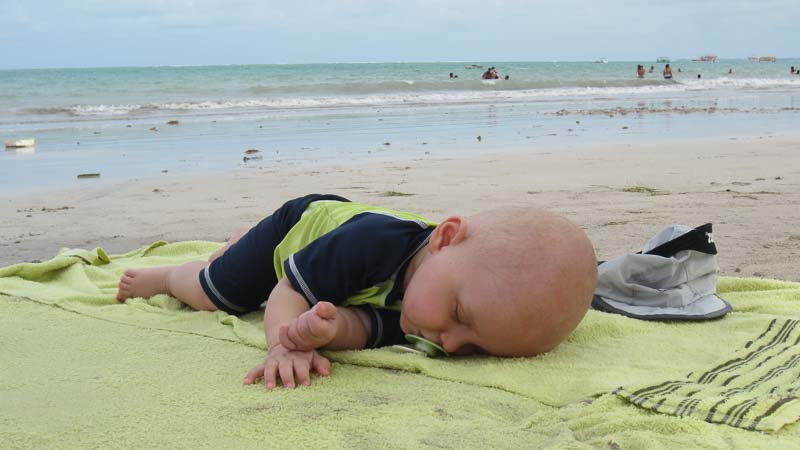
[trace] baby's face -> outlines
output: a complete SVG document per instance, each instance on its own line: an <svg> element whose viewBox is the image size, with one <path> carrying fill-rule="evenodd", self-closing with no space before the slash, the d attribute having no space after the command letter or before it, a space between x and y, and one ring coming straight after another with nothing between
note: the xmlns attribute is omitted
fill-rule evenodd
<svg viewBox="0 0 800 450"><path fill-rule="evenodd" d="M457 252L445 250L424 262L408 283L403 299L400 325L404 333L418 335L439 344L449 353L460 354L486 353L503 356L517 356L525 353L525 338L536 325L520 311L512 299L502 298L496 285L500 280L457 257Z"/></svg>

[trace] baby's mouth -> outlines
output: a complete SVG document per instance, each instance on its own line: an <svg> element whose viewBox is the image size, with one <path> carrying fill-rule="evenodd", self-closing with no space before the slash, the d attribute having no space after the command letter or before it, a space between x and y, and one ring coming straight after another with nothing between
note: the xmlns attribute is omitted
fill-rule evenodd
<svg viewBox="0 0 800 450"><path fill-rule="evenodd" d="M409 335L409 334L413 335L422 336L419 331L410 326L403 326L401 323L401 329L405 335Z"/></svg>
<svg viewBox="0 0 800 450"><path fill-rule="evenodd" d="M400 327L402 331L405 335L415 335L423 338L427 340L435 343L441 346L442 344L438 338L438 337L435 338L422 331L409 322L408 320L401 316L400 323Z"/></svg>

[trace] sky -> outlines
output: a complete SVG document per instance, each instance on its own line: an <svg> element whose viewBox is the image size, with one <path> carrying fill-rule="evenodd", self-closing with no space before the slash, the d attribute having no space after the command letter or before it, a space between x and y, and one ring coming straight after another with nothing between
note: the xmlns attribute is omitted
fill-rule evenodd
<svg viewBox="0 0 800 450"><path fill-rule="evenodd" d="M618 0L592 1L562 0L459 0L335 0L319 1L297 0L43 0L0 0L0 69L33 68L342 62L444 61L586 61L601 57L622 61L653 60L657 57L690 58L706 54L742 58L753 55L773 55L784 58L800 56L800 0L739 1L735 0Z"/></svg>

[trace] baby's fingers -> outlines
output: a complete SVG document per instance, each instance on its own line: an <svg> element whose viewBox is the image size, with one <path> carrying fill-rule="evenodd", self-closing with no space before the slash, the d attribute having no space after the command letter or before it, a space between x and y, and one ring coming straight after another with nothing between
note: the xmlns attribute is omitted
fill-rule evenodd
<svg viewBox="0 0 800 450"><path fill-rule="evenodd" d="M311 384L310 375L310 364L307 360L303 359L298 359L294 361L294 373L297 379L298 384L304 386L308 386Z"/></svg>
<svg viewBox="0 0 800 450"><path fill-rule="evenodd" d="M279 328L279 338L280 342L286 349L291 350L298 350L298 347L289 335L289 325L281 325Z"/></svg>
<svg viewBox="0 0 800 450"><path fill-rule="evenodd" d="M314 334L312 327L312 322L320 322L323 320L313 314L305 313L291 323L286 331L286 340L290 341L294 347L289 349L293 350L306 351L314 349L319 345L320 338Z"/></svg>
<svg viewBox="0 0 800 450"><path fill-rule="evenodd" d="M314 309L300 317L289 329L289 335L295 343L305 350L311 350L326 345L334 338L336 331L336 313L335 306L328 304L316 304ZM331 319L326 317L332 312Z"/></svg>
<svg viewBox="0 0 800 450"><path fill-rule="evenodd" d="M293 365L293 360L282 360L278 367L280 377L284 387L287 388L294 388L295 386L294 372Z"/></svg>
<svg viewBox="0 0 800 450"><path fill-rule="evenodd" d="M311 363L311 368L319 374L323 376L329 376L331 369L331 364L329 360L318 353L314 352L314 354Z"/></svg>
<svg viewBox="0 0 800 450"><path fill-rule="evenodd" d="M317 304L314 309L315 313L319 311L324 311L331 308L333 309L332 317L324 317L328 315L327 311L321 315L318 313L310 317L306 322L306 328L301 332L304 332L306 339L315 341L316 342L329 342L335 334L335 322L332 320L336 318L335 306L328 304L327 305Z"/></svg>
<svg viewBox="0 0 800 450"><path fill-rule="evenodd" d="M265 365L264 370L264 378L265 388L270 390L274 388L277 384L277 379L278 365L277 361L273 360L268 360Z"/></svg>
<svg viewBox="0 0 800 450"><path fill-rule="evenodd" d="M262 363L250 370L247 374L244 379L244 384L249 385L253 384L264 376L264 364Z"/></svg>
<svg viewBox="0 0 800 450"><path fill-rule="evenodd" d="M335 319L337 314L336 306L333 303L321 301L316 304L313 309L317 316L323 319Z"/></svg>

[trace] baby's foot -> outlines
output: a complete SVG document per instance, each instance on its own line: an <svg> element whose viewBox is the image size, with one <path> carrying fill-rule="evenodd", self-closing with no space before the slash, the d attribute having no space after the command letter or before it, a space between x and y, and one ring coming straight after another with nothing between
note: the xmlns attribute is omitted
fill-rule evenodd
<svg viewBox="0 0 800 450"><path fill-rule="evenodd" d="M117 301L123 302L129 298L140 297L148 298L158 294L167 294L168 290L166 280L169 273L172 268L168 266L163 267L136 269L127 269L122 276L118 285Z"/></svg>
<svg viewBox="0 0 800 450"><path fill-rule="evenodd" d="M337 311L336 306L328 302L319 302L311 309L300 315L289 324L281 326L279 332L281 344L289 350L307 351L325 346L332 341L336 334L337 324Z"/></svg>

